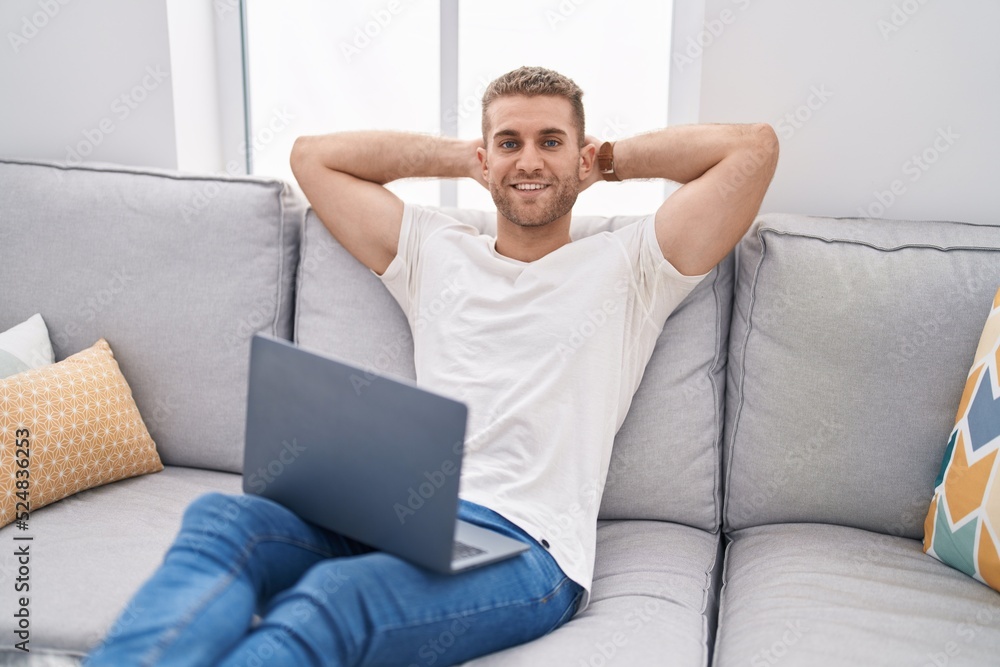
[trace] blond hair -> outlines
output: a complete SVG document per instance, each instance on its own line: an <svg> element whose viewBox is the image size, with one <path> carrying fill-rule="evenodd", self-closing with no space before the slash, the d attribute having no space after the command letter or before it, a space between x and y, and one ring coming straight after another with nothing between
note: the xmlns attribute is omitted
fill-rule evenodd
<svg viewBox="0 0 1000 667"><path fill-rule="evenodd" d="M488 133L489 129L488 116L488 108L493 101L500 97L520 95L529 96L547 95L561 97L570 102L572 110L574 124L578 132L578 140L581 147L584 143L585 116L582 101L583 91L573 80L555 71L535 66L523 66L499 77L490 83L483 96L482 103L482 129L484 140L489 145Z"/></svg>

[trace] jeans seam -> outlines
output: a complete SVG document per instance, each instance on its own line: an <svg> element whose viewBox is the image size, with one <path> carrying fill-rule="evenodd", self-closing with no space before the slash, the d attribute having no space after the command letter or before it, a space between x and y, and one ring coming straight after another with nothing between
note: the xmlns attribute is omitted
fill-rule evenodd
<svg viewBox="0 0 1000 667"><path fill-rule="evenodd" d="M232 583L238 572L244 568L249 560L251 554L256 547L265 542L276 542L301 547L330 559L334 555L323 549L317 549L312 545L285 536L275 535L259 535L252 538L244 547L240 556L225 575L223 579L200 599L183 617L165 632L163 636L155 643L141 663L142 667L151 667L174 642L181 633L181 629L190 625L193 620L207 606L209 602L217 597L220 591Z"/></svg>
<svg viewBox="0 0 1000 667"><path fill-rule="evenodd" d="M560 617L544 634L549 634L562 625L570 620L576 613L578 609L584 593L583 588L580 586L580 591L575 595L571 603Z"/></svg>

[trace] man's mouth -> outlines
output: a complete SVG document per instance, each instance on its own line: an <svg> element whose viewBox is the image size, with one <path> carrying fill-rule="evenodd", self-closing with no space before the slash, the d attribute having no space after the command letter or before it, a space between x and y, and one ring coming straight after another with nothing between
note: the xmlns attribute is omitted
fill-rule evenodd
<svg viewBox="0 0 1000 667"><path fill-rule="evenodd" d="M520 191L526 191L541 190L547 188L549 184L533 183L517 183L512 185L512 187Z"/></svg>

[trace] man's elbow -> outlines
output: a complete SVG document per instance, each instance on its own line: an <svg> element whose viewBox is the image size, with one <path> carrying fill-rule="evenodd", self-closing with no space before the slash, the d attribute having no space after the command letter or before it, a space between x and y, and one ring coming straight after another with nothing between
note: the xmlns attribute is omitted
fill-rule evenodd
<svg viewBox="0 0 1000 667"><path fill-rule="evenodd" d="M752 125L749 132L751 139L752 151L759 160L762 170L767 172L769 178L774 173L779 155L779 140L772 126L767 123L757 123Z"/></svg>
<svg viewBox="0 0 1000 667"><path fill-rule="evenodd" d="M306 136L299 136L294 142L290 154L289 162L293 173L297 175L302 166L309 160L310 145L312 137Z"/></svg>

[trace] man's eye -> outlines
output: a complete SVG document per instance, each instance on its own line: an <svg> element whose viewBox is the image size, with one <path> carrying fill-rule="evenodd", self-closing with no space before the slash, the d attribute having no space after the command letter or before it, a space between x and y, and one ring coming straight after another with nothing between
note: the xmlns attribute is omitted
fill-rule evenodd
<svg viewBox="0 0 1000 667"><path fill-rule="evenodd" d="M558 140L553 139L549 139L544 142L544 145L547 147L553 148L558 146L559 144Z"/></svg>
<svg viewBox="0 0 1000 667"><path fill-rule="evenodd" d="M501 148L507 149L511 149L515 147L517 143L511 140L506 140L508 141L505 141L500 144Z"/></svg>

